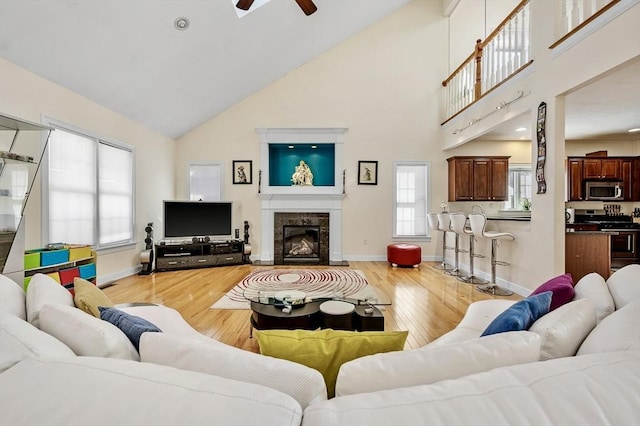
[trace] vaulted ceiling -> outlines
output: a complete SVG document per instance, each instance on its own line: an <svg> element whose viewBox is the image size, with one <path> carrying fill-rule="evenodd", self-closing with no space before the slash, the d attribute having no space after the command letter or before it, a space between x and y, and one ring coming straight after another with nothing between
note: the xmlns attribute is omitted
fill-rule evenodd
<svg viewBox="0 0 640 426"><path fill-rule="evenodd" d="M293 0L272 0L241 18L237 15L233 0L0 0L0 55L8 60L172 138L178 138L190 130L384 17L407 4L411 0L314 0L318 10L308 17ZM190 24L187 30L177 30L173 23L181 17L187 18Z"/></svg>

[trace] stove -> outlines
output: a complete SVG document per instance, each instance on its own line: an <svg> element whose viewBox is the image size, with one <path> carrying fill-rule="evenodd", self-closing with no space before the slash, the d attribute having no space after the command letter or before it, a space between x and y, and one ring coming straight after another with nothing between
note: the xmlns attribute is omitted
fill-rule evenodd
<svg viewBox="0 0 640 426"><path fill-rule="evenodd" d="M622 214L607 214L606 210L598 209L587 209L583 210L575 210L575 223L597 224L599 230L629 230L640 229L640 223L634 223L631 216Z"/></svg>

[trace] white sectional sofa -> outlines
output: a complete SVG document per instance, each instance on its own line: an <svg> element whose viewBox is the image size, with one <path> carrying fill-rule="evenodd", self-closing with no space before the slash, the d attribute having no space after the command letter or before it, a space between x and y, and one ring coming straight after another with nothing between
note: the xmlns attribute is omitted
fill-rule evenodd
<svg viewBox="0 0 640 426"><path fill-rule="evenodd" d="M44 278L32 279L27 295L13 282L0 276L0 425L189 424L367 425L434 424L637 424L640 419L640 265L632 265L613 274L606 282L594 273L577 284L575 300L540 318L529 330L479 337L488 324L514 302L499 299L473 303L457 328L421 349L372 355L344 363L338 375L336 397L328 400L321 373L302 365L252 353L219 343L194 331L176 311L162 306L134 305L119 308L155 323L164 332L142 334L139 349L128 346L126 336L118 328L73 307L73 300Z"/></svg>

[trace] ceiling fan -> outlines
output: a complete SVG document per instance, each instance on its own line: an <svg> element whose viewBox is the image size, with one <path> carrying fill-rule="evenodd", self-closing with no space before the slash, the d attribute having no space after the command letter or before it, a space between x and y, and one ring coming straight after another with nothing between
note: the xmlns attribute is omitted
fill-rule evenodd
<svg viewBox="0 0 640 426"><path fill-rule="evenodd" d="M317 8L312 0L295 0L304 13L308 16L316 12ZM255 0L238 0L236 7L243 10L249 10L254 1Z"/></svg>

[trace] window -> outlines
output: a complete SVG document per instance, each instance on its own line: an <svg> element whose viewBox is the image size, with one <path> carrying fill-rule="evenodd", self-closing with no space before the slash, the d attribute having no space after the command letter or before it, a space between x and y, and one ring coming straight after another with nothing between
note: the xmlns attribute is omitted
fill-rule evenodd
<svg viewBox="0 0 640 426"><path fill-rule="evenodd" d="M222 181L223 171L222 163L218 162L210 162L206 163L189 163L189 188L190 200L195 201L218 201L222 200Z"/></svg>
<svg viewBox="0 0 640 426"><path fill-rule="evenodd" d="M393 218L394 224L393 237L412 238L418 239L427 237L427 221L426 217L428 209L428 194L429 162L394 162L394 187Z"/></svg>
<svg viewBox="0 0 640 426"><path fill-rule="evenodd" d="M126 145L94 136L85 131L74 129L67 125L50 120L49 125L57 129L50 134L45 181L43 218L45 225L44 240L50 242L60 242L90 245L97 249L124 245L134 243L134 182L134 149Z"/></svg>
<svg viewBox="0 0 640 426"><path fill-rule="evenodd" d="M528 205L530 209L530 203L532 195L532 175L531 166L527 164L528 165L510 165L509 170L508 199L505 203L505 209L528 210L525 206Z"/></svg>

